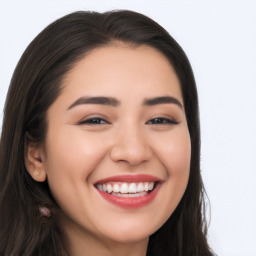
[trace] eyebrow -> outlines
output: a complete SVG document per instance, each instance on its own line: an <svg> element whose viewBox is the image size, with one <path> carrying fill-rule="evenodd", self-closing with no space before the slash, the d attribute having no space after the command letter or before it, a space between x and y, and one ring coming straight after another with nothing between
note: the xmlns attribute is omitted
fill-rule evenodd
<svg viewBox="0 0 256 256"><path fill-rule="evenodd" d="M104 97L101 96L97 97L82 97L77 100L72 104L69 106L67 110L69 110L75 107L76 106L86 104L96 104L114 107L117 107L122 104L121 103L118 99L111 97ZM183 106L181 102L177 99L173 97L169 96L160 96L162 97L157 97L146 99L143 101L143 105L146 106L151 106L161 104L175 104L181 108L182 110L183 108Z"/></svg>
<svg viewBox="0 0 256 256"><path fill-rule="evenodd" d="M169 96L160 96L162 97L158 97L146 99L144 100L143 105L147 106L151 106L161 104L175 104L181 108L182 110L183 108L183 106L181 102L177 99L173 97Z"/></svg>
<svg viewBox="0 0 256 256"><path fill-rule="evenodd" d="M115 98L111 97L81 97L72 104L68 109L68 110L74 108L76 106L84 104L96 104L109 106L116 107L120 105L120 101Z"/></svg>

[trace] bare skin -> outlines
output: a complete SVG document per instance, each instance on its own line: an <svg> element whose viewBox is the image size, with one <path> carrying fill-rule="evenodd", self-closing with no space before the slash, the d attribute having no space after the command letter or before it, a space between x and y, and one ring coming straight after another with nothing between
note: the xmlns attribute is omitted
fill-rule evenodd
<svg viewBox="0 0 256 256"><path fill-rule="evenodd" d="M63 212L60 222L70 254L74 256L111 256L119 255L146 256L149 236L159 229L171 215L179 203L186 188L189 176L191 149L190 139L179 81L172 67L168 61L160 52L148 46L135 47L125 44L114 44L93 50L79 62L66 75L61 93L49 109L47 113L48 129L46 139L43 145L36 146L30 145L28 151L27 168L33 178L38 181L43 181L47 179L53 196ZM150 203L130 209L107 201L101 194L97 186L99 181L117 175L149 175L158 179L158 189L155 197Z"/></svg>

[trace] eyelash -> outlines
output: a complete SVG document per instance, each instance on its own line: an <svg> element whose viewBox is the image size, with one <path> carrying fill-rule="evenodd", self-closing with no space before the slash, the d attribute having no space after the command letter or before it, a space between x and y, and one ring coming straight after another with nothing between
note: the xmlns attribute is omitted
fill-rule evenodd
<svg viewBox="0 0 256 256"><path fill-rule="evenodd" d="M154 118L146 122L146 124L159 125L176 125L179 123L174 120L168 118L158 117L156 118ZM80 125L96 125L109 124L111 123L102 118L100 118L94 117L96 118L92 118L84 120L78 123Z"/></svg>
<svg viewBox="0 0 256 256"><path fill-rule="evenodd" d="M81 125L85 124L92 125L99 125L106 124L110 124L109 122L102 118L100 118L94 117L96 118L85 119L87 120L83 120L77 124Z"/></svg>
<svg viewBox="0 0 256 256"><path fill-rule="evenodd" d="M146 123L146 124L159 125L157 124L166 125L176 125L179 123L175 121L175 120L167 118L159 117L155 118L154 118L150 120L147 122ZM152 122L157 122L155 123Z"/></svg>

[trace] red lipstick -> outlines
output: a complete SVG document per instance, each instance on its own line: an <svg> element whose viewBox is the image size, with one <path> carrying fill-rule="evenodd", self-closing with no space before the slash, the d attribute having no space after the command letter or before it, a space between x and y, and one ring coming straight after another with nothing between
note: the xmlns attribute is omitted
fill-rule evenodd
<svg viewBox="0 0 256 256"><path fill-rule="evenodd" d="M158 193L160 188L163 181L155 176L138 174L139 175L121 175L109 177L105 179L100 180L95 183L95 186L97 190L102 197L109 202L114 204L120 207L128 209L134 209L142 207L152 202ZM98 188L97 186L100 184L106 184L106 183L110 184L117 183L117 184L124 183L129 183L127 184L136 183L142 183L144 182L154 182L155 185L152 191L132 193L120 193L122 192L114 193L109 193Z"/></svg>

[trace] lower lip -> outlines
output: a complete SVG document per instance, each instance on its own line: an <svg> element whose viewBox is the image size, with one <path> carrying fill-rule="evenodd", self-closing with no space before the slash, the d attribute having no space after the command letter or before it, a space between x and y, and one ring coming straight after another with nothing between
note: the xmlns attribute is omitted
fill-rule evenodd
<svg viewBox="0 0 256 256"><path fill-rule="evenodd" d="M153 191L144 196L138 197L132 197L134 198L126 197L120 197L112 195L106 192L102 191L98 189L97 190L103 198L109 202L121 207L128 209L134 209L142 207L151 203L156 196L161 186L160 182L159 184L157 184Z"/></svg>

